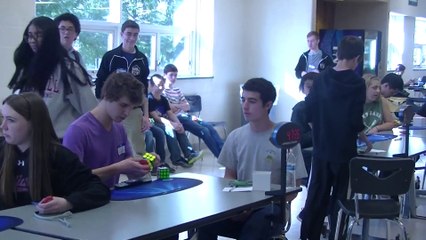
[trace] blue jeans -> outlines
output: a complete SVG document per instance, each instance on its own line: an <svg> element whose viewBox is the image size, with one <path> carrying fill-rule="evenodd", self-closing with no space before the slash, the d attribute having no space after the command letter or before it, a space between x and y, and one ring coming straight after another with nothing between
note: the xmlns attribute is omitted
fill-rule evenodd
<svg viewBox="0 0 426 240"><path fill-rule="evenodd" d="M166 133L166 126L162 123L157 123L156 121L155 125L159 128L165 133L167 145L170 152L170 157L172 162L176 162L182 158L181 153L181 149L183 154L186 158L190 156L190 154L194 152L192 147L187 137L184 133L178 133L174 130L173 132L175 136L170 136L170 135Z"/></svg>
<svg viewBox="0 0 426 240"><path fill-rule="evenodd" d="M278 235L283 227L283 221L279 220L275 220L273 225L271 228L271 217L274 215L279 217L280 211L279 206L274 204L254 211L245 221L235 221L231 219L228 219L208 225L198 229L198 240L217 240L218 235L242 240L265 239L271 239L271 237Z"/></svg>
<svg viewBox="0 0 426 240"><path fill-rule="evenodd" d="M154 125L152 125L149 130L148 129L145 133L146 151L149 152L153 152L155 151L160 157L161 158L161 162L165 162L165 155L166 157L165 150L165 135L162 129ZM155 144L155 148L154 147L154 142Z"/></svg>
<svg viewBox="0 0 426 240"><path fill-rule="evenodd" d="M200 138L204 141L206 145L214 155L217 159L223 146L224 142L212 125L202 121L200 122L196 122L192 120L191 115L179 115L178 118L181 123L186 131L188 131L193 134Z"/></svg>

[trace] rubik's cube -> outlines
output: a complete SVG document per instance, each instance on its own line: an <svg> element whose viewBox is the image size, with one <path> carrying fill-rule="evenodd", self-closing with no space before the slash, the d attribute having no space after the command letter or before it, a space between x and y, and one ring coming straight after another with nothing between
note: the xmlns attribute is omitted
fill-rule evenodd
<svg viewBox="0 0 426 240"><path fill-rule="evenodd" d="M146 153L141 157L146 160L147 160L148 164L150 168L150 171L154 170L153 169L153 164L156 158L153 154L147 153Z"/></svg>
<svg viewBox="0 0 426 240"><path fill-rule="evenodd" d="M158 167L157 177L160 179L169 179L170 177L170 172L168 168L166 167Z"/></svg>

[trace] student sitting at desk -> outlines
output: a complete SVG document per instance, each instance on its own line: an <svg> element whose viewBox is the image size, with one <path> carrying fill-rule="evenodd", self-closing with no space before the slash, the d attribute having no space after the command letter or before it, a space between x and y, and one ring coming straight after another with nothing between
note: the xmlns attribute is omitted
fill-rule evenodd
<svg viewBox="0 0 426 240"><path fill-rule="evenodd" d="M12 95L3 100L2 113L4 117L1 126L3 136L0 141L0 209L10 208L38 202L35 209L43 214L50 214L61 213L69 210L75 212L99 207L109 202L110 194L108 188L103 185L98 177L92 174L90 170L80 163L77 156L60 144L52 124L47 107L42 98L35 93L24 93L17 95Z"/></svg>
<svg viewBox="0 0 426 240"><path fill-rule="evenodd" d="M280 184L281 158L281 150L272 144L269 139L275 127L275 123L269 118L269 114L276 97L276 91L272 83L262 78L254 78L247 81L242 88L243 90L241 100L242 110L247 124L235 130L229 135L219 156L218 162L225 166L225 178L247 181L251 181L253 172L256 171L271 171L271 182L275 184ZM284 222L282 219L274 222L273 227L271 227L271 222L265 216L279 213L279 207L273 207L269 206L261 209L243 212L241 215L219 222L208 225L199 229L198 234L198 240L204 240L217 239L218 235L239 239L269 239L273 236L280 234ZM302 178L307 176L299 144L290 150L296 159L296 174L297 184L299 185ZM297 193L286 198L288 202L295 198Z"/></svg>
<svg viewBox="0 0 426 240"><path fill-rule="evenodd" d="M381 131L386 131L391 130L398 125L396 120L390 111L388 104L383 104L383 101L387 101L384 99L382 99L380 92L380 83L379 78L371 74L366 74L362 76L365 81L366 89L366 101L364 105L364 110L362 115L364 124L366 127L364 131L367 134L372 134L377 133Z"/></svg>
<svg viewBox="0 0 426 240"><path fill-rule="evenodd" d="M135 106L140 106L143 99L144 86L130 73L112 73L103 86L101 96L101 100L96 107L73 122L67 130L64 136L63 144L76 154L85 165L92 169L93 173L99 176L108 187L111 187L118 182L120 174L125 174L131 177L142 177L150 171L149 164L139 164L140 158L136 158L132 157L132 151L124 128L121 123L129 114Z"/></svg>

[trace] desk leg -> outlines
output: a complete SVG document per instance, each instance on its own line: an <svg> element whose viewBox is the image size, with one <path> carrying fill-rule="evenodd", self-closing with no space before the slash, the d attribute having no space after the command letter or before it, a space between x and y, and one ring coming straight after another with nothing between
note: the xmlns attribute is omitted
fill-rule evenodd
<svg viewBox="0 0 426 240"><path fill-rule="evenodd" d="M369 219L365 219L364 217L363 221L362 234L362 240L368 240L369 238Z"/></svg>

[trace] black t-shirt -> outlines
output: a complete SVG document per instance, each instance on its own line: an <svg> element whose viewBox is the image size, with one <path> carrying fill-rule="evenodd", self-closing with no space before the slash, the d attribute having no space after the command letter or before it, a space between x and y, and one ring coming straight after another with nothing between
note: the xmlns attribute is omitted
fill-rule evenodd
<svg viewBox="0 0 426 240"><path fill-rule="evenodd" d="M149 105L149 112L157 111L161 117L167 117L167 111L171 110L169 104L168 100L163 96L158 100L154 98L154 96L150 93L148 97Z"/></svg>
<svg viewBox="0 0 426 240"><path fill-rule="evenodd" d="M31 198L29 192L29 149L25 150L27 151L21 152L18 150L16 151L17 155L17 159L15 171L16 181L15 190L16 188L16 195L15 200L18 206L19 205L23 205L29 202L31 202Z"/></svg>

